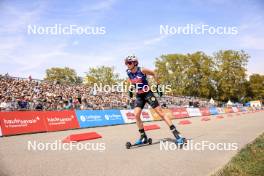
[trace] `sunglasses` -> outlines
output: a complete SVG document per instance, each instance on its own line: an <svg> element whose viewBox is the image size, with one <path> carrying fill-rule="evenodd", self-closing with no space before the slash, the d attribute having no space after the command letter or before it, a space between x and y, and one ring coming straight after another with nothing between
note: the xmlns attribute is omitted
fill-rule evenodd
<svg viewBox="0 0 264 176"><path fill-rule="evenodd" d="M124 64L128 65L132 65L134 63L130 61L129 61Z"/></svg>

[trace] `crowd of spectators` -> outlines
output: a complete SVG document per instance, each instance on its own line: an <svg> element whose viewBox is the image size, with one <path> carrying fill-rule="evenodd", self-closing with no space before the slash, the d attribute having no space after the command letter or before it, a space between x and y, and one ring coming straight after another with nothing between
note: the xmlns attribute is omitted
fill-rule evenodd
<svg viewBox="0 0 264 176"><path fill-rule="evenodd" d="M0 75L0 111L27 110L52 110L75 109L79 109L83 110L88 109L122 109L133 108L134 99L130 100L127 93L115 92L108 93L106 92L97 92L95 93L91 87L82 84L78 85L67 85L56 83L57 82L52 83L39 80L34 80L30 77L27 79L17 78L11 77L7 75ZM208 100L202 100L197 98L189 97L181 97L165 96L159 99L162 106L168 106L183 106L185 107L197 105L198 106L208 106Z"/></svg>

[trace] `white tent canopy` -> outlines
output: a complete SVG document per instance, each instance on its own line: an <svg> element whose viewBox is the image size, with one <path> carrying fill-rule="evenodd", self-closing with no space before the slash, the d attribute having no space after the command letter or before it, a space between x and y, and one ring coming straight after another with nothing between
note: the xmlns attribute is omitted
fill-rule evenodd
<svg viewBox="0 0 264 176"><path fill-rule="evenodd" d="M227 102L227 106L228 105L232 106L233 104L230 100Z"/></svg>
<svg viewBox="0 0 264 176"><path fill-rule="evenodd" d="M209 102L209 103L214 105L215 103L215 102L212 97Z"/></svg>

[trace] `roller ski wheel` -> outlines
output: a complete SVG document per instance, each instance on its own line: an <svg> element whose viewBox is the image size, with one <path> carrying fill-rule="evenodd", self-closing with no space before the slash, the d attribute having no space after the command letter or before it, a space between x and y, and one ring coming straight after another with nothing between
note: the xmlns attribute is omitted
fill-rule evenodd
<svg viewBox="0 0 264 176"><path fill-rule="evenodd" d="M126 143L126 148L129 149L131 148L132 144L129 142Z"/></svg>
<svg viewBox="0 0 264 176"><path fill-rule="evenodd" d="M152 138L148 138L148 144L151 145L152 143Z"/></svg>

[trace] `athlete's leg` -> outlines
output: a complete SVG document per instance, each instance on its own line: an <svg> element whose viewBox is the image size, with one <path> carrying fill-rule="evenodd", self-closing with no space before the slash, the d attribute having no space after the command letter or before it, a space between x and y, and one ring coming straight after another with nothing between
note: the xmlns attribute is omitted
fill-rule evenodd
<svg viewBox="0 0 264 176"><path fill-rule="evenodd" d="M136 122L138 129L143 129L144 128L143 123L140 117L142 110L140 107L135 107L134 111L135 119L136 117Z"/></svg>
<svg viewBox="0 0 264 176"><path fill-rule="evenodd" d="M140 136L140 140L139 138L136 142L136 144L140 144L147 143L147 136L144 130L143 122L142 121L140 117L142 110L144 107L146 102L142 97L142 95L137 95L135 105L136 106L134 110L134 113L136 121L137 126L139 130Z"/></svg>
<svg viewBox="0 0 264 176"><path fill-rule="evenodd" d="M164 112L160 106L156 106L158 107L154 108L155 112L164 120L172 132L176 139L182 138L181 137L179 131L178 131L172 122L169 116L167 115L169 114L164 113Z"/></svg>
<svg viewBox="0 0 264 176"><path fill-rule="evenodd" d="M160 106L158 106L154 108L155 112L164 120L169 127L172 125L173 125L171 120L167 114L165 113L164 112Z"/></svg>
<svg viewBox="0 0 264 176"><path fill-rule="evenodd" d="M156 98L152 92L149 92L146 98L147 101L155 111L166 123L175 137L177 142L177 143L182 144L186 142L184 138L182 138L179 132L173 124L169 116L165 113L164 112L161 107L160 107L158 102Z"/></svg>

